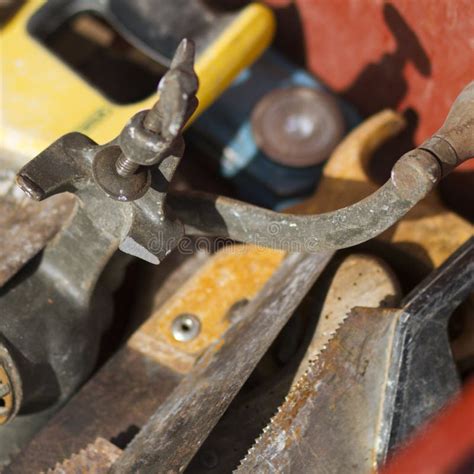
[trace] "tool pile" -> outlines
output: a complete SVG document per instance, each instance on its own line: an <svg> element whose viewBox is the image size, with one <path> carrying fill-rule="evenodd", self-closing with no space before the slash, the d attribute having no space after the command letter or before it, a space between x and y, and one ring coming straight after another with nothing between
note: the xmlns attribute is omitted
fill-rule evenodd
<svg viewBox="0 0 474 474"><path fill-rule="evenodd" d="M163 66L157 95L144 111L128 105L121 110L107 102L73 131L58 137L19 168L5 158L0 167L0 460L4 473L149 472L367 473L382 470L388 458L395 473L397 454L461 389L474 365L474 241L472 225L444 206L432 191L443 178L474 155L474 81L464 86L438 131L397 160L386 183L379 187L366 170L375 150L405 127L404 117L388 109L362 121L349 105L272 53L265 55L262 63L279 71L269 82L277 92L252 96L253 118L244 107L227 123L224 119L239 90L253 91L265 73L246 68L220 100L218 96L242 68L254 61L240 58L222 84L212 88L213 63L223 60L231 39L255 22L268 32L248 37L247 51L272 33L273 17L262 4L219 13L200 4L191 15L204 20L196 26L198 41L151 34L167 30L162 18L156 25L145 1L134 11L128 2L109 0L85 8L103 19L92 22L95 37L106 38L105 17L133 44ZM223 168L227 194L250 197L252 203L197 190L194 182L220 181L200 164L186 171L185 142L204 152ZM55 23L81 11L84 4L58 1L46 3L31 17L30 27L47 42ZM106 139L97 131L86 133L97 123L126 115L130 119ZM167 0L158 2L173 18L177 36L184 37L189 25L176 18L176 9ZM8 157L17 120L7 113L4 155ZM21 31L17 18L3 34L9 42ZM31 140L32 149L42 144L50 131ZM203 105L216 100L216 105L199 118ZM31 5L21 13L29 18Z"/></svg>

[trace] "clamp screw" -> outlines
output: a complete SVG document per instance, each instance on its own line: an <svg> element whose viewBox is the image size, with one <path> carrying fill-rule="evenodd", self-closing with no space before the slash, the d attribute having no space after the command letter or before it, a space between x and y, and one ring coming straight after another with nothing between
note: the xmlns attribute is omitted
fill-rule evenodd
<svg viewBox="0 0 474 474"><path fill-rule="evenodd" d="M194 65L195 48L193 42L187 39L183 39L177 49L167 73L161 78L158 88L161 97L146 114L141 124L144 129L156 136L156 140L161 142L169 148L178 137L182 129L197 107L198 102L195 96L198 86L198 80L195 74ZM115 165L117 173L124 178L132 176L142 164L138 160L126 155L126 153L122 153L117 160ZM152 164L165 157L156 157Z"/></svg>
<svg viewBox="0 0 474 474"><path fill-rule="evenodd" d="M116 165L116 169L118 174L123 177L128 177L132 175L136 172L139 167L139 165L134 162L130 159L126 157L122 152L117 160Z"/></svg>
<svg viewBox="0 0 474 474"><path fill-rule="evenodd" d="M121 153L116 163L116 169L118 174L123 177L129 177L133 175L138 169L140 165L128 157ZM159 100L153 106L147 113L143 121L143 126L148 130L158 135L159 133L160 125L158 119L159 115L156 110L158 108Z"/></svg>

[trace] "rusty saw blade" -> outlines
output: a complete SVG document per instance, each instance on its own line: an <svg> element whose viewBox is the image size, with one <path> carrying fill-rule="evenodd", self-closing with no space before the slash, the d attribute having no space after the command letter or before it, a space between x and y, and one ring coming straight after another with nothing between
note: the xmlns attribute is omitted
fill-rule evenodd
<svg viewBox="0 0 474 474"><path fill-rule="evenodd" d="M106 474L113 463L120 455L122 450L103 438L97 438L95 442L88 445L86 447L62 462L57 464L54 468L47 470L46 474L80 474L84 473L99 474Z"/></svg>
<svg viewBox="0 0 474 474"><path fill-rule="evenodd" d="M185 471L194 474L207 474L211 468L216 472L230 472L235 469L250 447L274 414L278 406L282 404L291 387L307 369L309 361L315 359L345 315L355 306L361 306L377 308L401 303L401 295L396 277L386 263L375 257L364 254L352 254L344 256L342 254L332 260L283 330L271 349L264 357L257 368L233 401Z"/></svg>
<svg viewBox="0 0 474 474"><path fill-rule="evenodd" d="M292 472L307 473L372 472L385 458L389 449L399 444L418 426L439 409L459 389L459 382L451 355L447 333L447 321L454 310L474 288L474 238L471 238L437 270L433 273L408 295L401 309L379 309L357 308L346 318L317 358L309 364L308 369L292 389L277 412L239 466L236 473L288 473Z"/></svg>
<svg viewBox="0 0 474 474"><path fill-rule="evenodd" d="M332 252L318 254L290 254L254 300L243 310L240 321L234 326L204 354L193 370L178 386L131 443L111 469L112 473L155 472L158 465L160 472L182 472L224 412L243 384L331 258Z"/></svg>

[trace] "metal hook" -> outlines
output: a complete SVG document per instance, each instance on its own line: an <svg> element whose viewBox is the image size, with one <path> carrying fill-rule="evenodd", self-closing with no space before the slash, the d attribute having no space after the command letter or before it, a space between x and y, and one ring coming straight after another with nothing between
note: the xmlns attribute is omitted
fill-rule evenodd
<svg viewBox="0 0 474 474"><path fill-rule="evenodd" d="M185 226L185 233L228 237L239 241L283 250L311 252L349 247L366 241L378 235L400 219L433 189L440 179L461 163L474 156L474 81L463 90L454 103L443 126L430 138L419 147L403 155L393 167L390 179L378 190L359 202L335 211L316 215L301 215L283 214L247 204L231 199L198 192L170 193L167 200L168 206Z"/></svg>

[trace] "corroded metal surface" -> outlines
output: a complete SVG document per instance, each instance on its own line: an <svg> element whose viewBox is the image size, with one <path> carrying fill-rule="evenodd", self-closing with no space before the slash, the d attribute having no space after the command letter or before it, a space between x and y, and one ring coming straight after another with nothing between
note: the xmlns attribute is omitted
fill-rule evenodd
<svg viewBox="0 0 474 474"><path fill-rule="evenodd" d="M48 469L46 474L81 474L85 473L96 474L106 474L110 467L121 454L121 450L108 441L102 438L98 438L94 443L89 445L81 451L59 464L59 463L52 469Z"/></svg>
<svg viewBox="0 0 474 474"><path fill-rule="evenodd" d="M364 131L369 130L366 134L367 136L360 138L360 135L356 141L356 152L355 159L359 159L361 153L370 153L371 149L375 146L377 146L378 141L383 140L385 136L395 132L400 125L400 120L395 116L393 117L384 118L384 121L381 117L378 123L374 123L372 127L372 121L370 122L370 126L364 127ZM336 181L329 179L333 176L331 176L323 181L323 185L326 181L326 187L332 185ZM37 456L33 454L35 450L29 450L30 460ZM344 170L348 173L354 172L354 167L349 167L349 169ZM62 436L59 431L56 435L57 438L61 439ZM331 199L338 200L337 193ZM60 459L60 456L53 456L52 459ZM328 202L322 203L320 198L318 201L322 205ZM85 444L84 442L76 448L79 449L81 445L84 446ZM43 444L47 438L42 438ZM107 407L101 405L103 410ZM87 439L86 443L93 440ZM445 250L444 256L448 251L449 250ZM38 444L36 449L39 449L39 444ZM100 428L97 425L96 430ZM347 185L344 185L346 189L347 189ZM71 409L75 409L74 405ZM184 309L189 310L189 307ZM46 432L50 432L47 429ZM68 444L66 441L64 444ZM336 208L337 206L337 201L336 202ZM414 235L417 236L416 232ZM49 458L51 461L51 456ZM66 428L66 425L63 427ZM385 114L389 114L388 112ZM330 166L332 162L331 160ZM343 179L340 181L344 181ZM351 187L351 191L353 190ZM49 453L50 455L53 453Z"/></svg>
<svg viewBox="0 0 474 474"><path fill-rule="evenodd" d="M56 463L68 458L99 437L114 441L118 445L125 446L147 420L150 415L180 381L180 375L165 367L161 367L141 354L125 347L114 356L42 430L3 472L10 473L40 472L53 467Z"/></svg>
<svg viewBox="0 0 474 474"><path fill-rule="evenodd" d="M158 465L162 472L181 472L188 464L279 332L331 258L331 253L321 254L295 254L288 256L262 290L242 312L239 321L222 338L217 340L200 359L192 371L180 384L153 415L145 426L129 445L112 469L113 473L150 472Z"/></svg>
<svg viewBox="0 0 474 474"><path fill-rule="evenodd" d="M312 252L338 249L353 246L377 236L401 218L418 202L427 195L440 178L440 170L437 160L427 152L422 150L404 156L398 163L398 168L393 172L392 179L372 194L359 202L338 210L324 214L307 216L284 214L264 209L232 199L197 192L175 193L170 194L168 204L185 225L185 233L213 235L231 238L235 240L289 251Z"/></svg>
<svg viewBox="0 0 474 474"><path fill-rule="evenodd" d="M205 474L213 464L215 472L228 472L237 467L242 458L274 414L278 406L284 401L293 381L305 372L308 366L308 361L315 359L350 310L357 305L376 308L388 304L399 304L401 297L396 277L384 262L369 255L352 254L343 258L334 258L293 316L289 323L280 334L277 342L260 363L249 382L243 387L190 464L186 472L197 474ZM265 369L269 364L273 370Z"/></svg>
<svg viewBox="0 0 474 474"><path fill-rule="evenodd" d="M458 390L459 382L450 351L447 335L447 322L452 312L467 296L474 286L474 238L472 238L439 269L418 286L405 300L402 309L371 310L363 308L356 309L341 325L325 348L289 393L285 401L236 471L241 473L254 472L372 472L386 457L388 450L402 441L418 426L432 415Z"/></svg>
<svg viewBox="0 0 474 474"><path fill-rule="evenodd" d="M385 388L390 349L394 343L393 337L395 320L389 310L361 310L353 311L345 321L305 374L293 388L273 418L237 470L241 473L257 472L262 473L318 472L318 468L327 473L346 472L371 472L375 466L376 440L381 433L377 422L383 407L383 393Z"/></svg>
<svg viewBox="0 0 474 474"><path fill-rule="evenodd" d="M281 253L266 249L239 246L221 250L204 261L200 255L196 256L199 269L194 265L190 276L187 264L173 272L169 269L165 270L167 284L173 282L173 291L166 289L166 301L158 301L151 317L132 335L127 344L114 355L110 360L44 428L15 460L7 472L22 473L29 469L36 472L52 467L56 462L68 457L101 436L125 446L171 392L185 374L189 372L207 347L226 331L235 320L236 314L232 313L235 303L253 299L285 255ZM201 320L202 330L198 337L188 342L176 341L172 335L172 324L177 315L190 311L196 313ZM217 292L221 295L218 301L211 296ZM126 380L126 389L116 389L123 386ZM184 269L184 280L181 274Z"/></svg>
<svg viewBox="0 0 474 474"><path fill-rule="evenodd" d="M19 183L31 196L40 199L71 188L87 203L102 203L96 228L106 227L108 241L103 243L110 251L120 245L121 250L157 264L174 248L185 233L200 232L231 237L238 240L287 250L313 252L349 246L362 242L380 233L400 218L431 190L443 175L472 154L472 103L474 99L474 84L470 84L459 97L443 128L420 148L405 154L393 168L391 179L377 191L360 202L334 212L312 216L297 216L279 214L220 197L193 194L169 196L169 210L174 211L178 219L165 210L164 203L170 181L182 154L182 147L160 161L150 188L151 174L149 170L138 170L148 177L137 194L132 171L140 164L149 164L155 161L145 156L149 147L153 148L154 140L145 134L139 159L120 160L118 154L108 161L105 175L97 172L104 151L120 146L125 155L134 154L126 147L130 144L120 138L107 145L98 146L82 134L72 134L61 138L26 166L19 174ZM160 448L143 458L145 463L158 459L172 446L176 455L167 461L171 465L181 467L186 464L237 389L238 383L211 407L214 412L206 413L209 421L190 434L181 432L187 425L178 417L166 417L173 409L173 396L162 408ZM182 383L174 394L180 397L180 406L193 405L200 396L207 398L210 394L198 384L195 392ZM210 354L200 362L193 376L215 376L217 364ZM133 465L137 462L134 450L143 448L143 441L151 429L147 427L124 455L122 462ZM181 448L181 460L176 457L180 451L166 435L169 428L179 430L181 440L187 440ZM72 275L72 266L66 278L69 291L81 286L80 279L83 275ZM224 339L223 347L216 354L232 355L234 363L238 358L226 344ZM240 368L243 375L257 359L244 360ZM117 200L135 201L124 203L105 199L102 190ZM276 302L291 287L291 283L274 298ZM12 308L20 298L9 292ZM93 232L87 237L95 244L99 241ZM203 402L196 409L197 416L207 406ZM264 331L263 336L271 341L272 331ZM80 226L80 230L93 227L88 223ZM89 278L87 286L90 291L94 280ZM175 122L163 120L173 129ZM160 429L153 431L153 436L159 435ZM152 417L149 427L158 420ZM177 95L170 103L175 106ZM32 306L23 308L31 313ZM252 344L251 336L246 343Z"/></svg>
<svg viewBox="0 0 474 474"><path fill-rule="evenodd" d="M53 198L40 203L29 200L22 194L14 189L14 173L2 172L0 176L0 238L0 288L13 276L32 258L45 247L65 223L72 212L75 201L73 196L65 194Z"/></svg>
<svg viewBox="0 0 474 474"><path fill-rule="evenodd" d="M471 157L474 153L473 131L474 127L474 81L465 87L452 106L451 111L442 127L420 147L406 153L397 161L392 170L390 179L380 188L360 201L338 210L315 215L300 216L292 214L282 214L226 198L200 193L173 194L169 196L169 205L185 225L185 233L192 233L224 236L240 241L287 250L312 252L349 247L366 241L380 234L400 219L433 189L440 179L458 165Z"/></svg>
<svg viewBox="0 0 474 474"><path fill-rule="evenodd" d="M238 241L290 251L315 252L349 247L367 241L386 230L400 219L433 189L441 177L474 154L472 135L473 126L474 82L466 86L453 104L451 111L442 127L420 147L406 153L394 164L390 179L380 188L360 201L335 211L305 216L278 213L224 197L199 193L167 193L169 184L183 151L177 152L170 146L164 157L160 154L164 143L167 150L169 140L163 143L157 133L136 124L161 123L160 130L167 124L173 142L178 143L182 125L196 105L192 93L196 84L192 79L193 48L184 40L176 56L169 78L173 86L165 87L167 80L162 85L163 92L169 94L169 101L162 98L147 116L134 117L121 135L112 142L101 147L79 134L64 136L19 172L19 183L26 192L38 199L56 193L67 183L85 182L93 175L97 186L115 199L131 202L125 212L132 214L130 228L125 236L121 235L121 250L154 263L159 263L185 234L204 234L231 238ZM134 185L138 175L150 173L148 169L137 169L138 165L148 165L159 162L153 185L146 191L148 179L138 193ZM46 158L64 153L73 155L74 159L69 162L55 161L54 170ZM111 166L110 151L119 145L124 158L117 158L116 166ZM105 152L107 157L104 170L99 159ZM83 146L76 146L70 141L83 142ZM156 235L160 236L160 245L156 246ZM168 208L166 213L164 202L166 195ZM176 90L183 91L185 95L175 94ZM160 117L151 118L159 112Z"/></svg>
<svg viewBox="0 0 474 474"><path fill-rule="evenodd" d="M161 160L153 173L146 169L127 179L118 174L115 164L121 153L116 140L102 147L80 133L71 133L60 138L23 167L17 175L17 182L26 194L43 203L35 205L42 208L63 197L65 192L73 193L76 204L72 213L26 278L5 285L0 295L0 332L14 352L23 388L21 412L26 414L0 429L0 463L6 463L77 389L91 373L97 361L102 334L109 325L113 310L111 294L119 284L127 260L115 252L119 249L153 263L158 263L172 250L183 235L182 225L174 218L165 216L163 206L167 188L184 149L180 128L195 104L192 88L181 87L191 82L197 88L193 67L194 55L192 43L184 41L171 70L164 77L163 94L159 111L166 115L159 118L176 140L159 155ZM149 134L144 144L152 153L160 136ZM9 219L8 233L14 230ZM153 179L155 187L149 188ZM177 110L171 108L177 102Z"/></svg>

